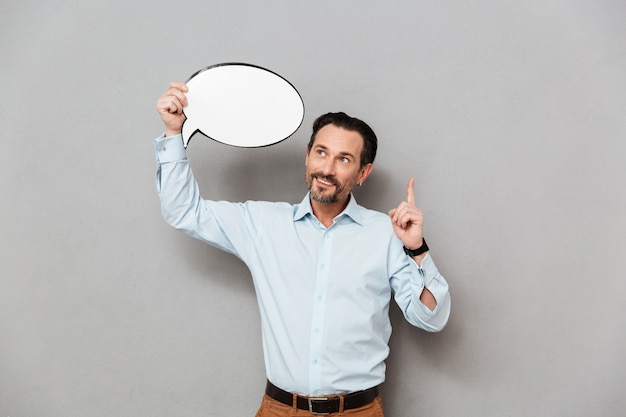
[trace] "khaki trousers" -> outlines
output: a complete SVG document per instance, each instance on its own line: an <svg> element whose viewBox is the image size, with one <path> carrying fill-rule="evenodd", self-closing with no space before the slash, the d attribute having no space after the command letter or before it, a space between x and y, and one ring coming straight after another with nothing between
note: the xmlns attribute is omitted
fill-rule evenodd
<svg viewBox="0 0 626 417"><path fill-rule="evenodd" d="M316 415L306 410L301 410L284 404L264 395L261 405L255 417L311 417ZM379 395L370 403L362 407L348 410L341 412L325 415L331 417L337 417L341 416L352 417L384 417L382 405L382 400Z"/></svg>

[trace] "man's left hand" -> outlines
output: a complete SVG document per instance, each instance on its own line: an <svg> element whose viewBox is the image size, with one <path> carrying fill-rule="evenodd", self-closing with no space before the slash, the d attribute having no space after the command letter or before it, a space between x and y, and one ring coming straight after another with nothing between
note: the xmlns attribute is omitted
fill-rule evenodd
<svg viewBox="0 0 626 417"><path fill-rule="evenodd" d="M414 191L414 179L410 178L408 184L406 196L406 200L401 202L397 207L389 211L389 215L396 235L402 242L407 249L416 249L422 246L423 238L423 224L424 220L422 211L416 207Z"/></svg>

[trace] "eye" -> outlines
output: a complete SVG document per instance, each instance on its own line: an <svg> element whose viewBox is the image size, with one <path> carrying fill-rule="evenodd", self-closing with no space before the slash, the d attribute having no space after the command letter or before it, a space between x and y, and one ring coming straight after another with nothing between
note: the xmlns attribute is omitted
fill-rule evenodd
<svg viewBox="0 0 626 417"><path fill-rule="evenodd" d="M323 150L319 149L317 151L317 155L321 156L325 156L326 154L327 153Z"/></svg>
<svg viewBox="0 0 626 417"><path fill-rule="evenodd" d="M341 157L340 160L342 163L346 164L350 162L349 158L345 157Z"/></svg>

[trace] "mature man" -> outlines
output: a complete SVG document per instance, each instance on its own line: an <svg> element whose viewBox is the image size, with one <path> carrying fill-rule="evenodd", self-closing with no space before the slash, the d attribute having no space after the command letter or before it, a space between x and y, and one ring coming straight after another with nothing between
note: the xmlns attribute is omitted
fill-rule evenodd
<svg viewBox="0 0 626 417"><path fill-rule="evenodd" d="M406 198L387 215L358 206L351 192L354 186L361 185L370 175L377 148L377 137L365 122L342 113L327 113L315 121L305 157L305 175L309 192L299 204L248 201L244 203L203 200L190 168L180 134L185 116L182 111L186 103L186 84L173 82L156 104L165 126L165 134L156 140L157 184L163 215L168 223L193 237L238 256L251 270L260 311L267 381L266 392L257 416L307 416L323 414L363 417L384 415L377 387L384 381L390 333L389 305L392 295L410 323L428 331L440 331L447 322L450 310L448 285L435 266L423 236L423 214L415 205L413 179L409 180Z"/></svg>

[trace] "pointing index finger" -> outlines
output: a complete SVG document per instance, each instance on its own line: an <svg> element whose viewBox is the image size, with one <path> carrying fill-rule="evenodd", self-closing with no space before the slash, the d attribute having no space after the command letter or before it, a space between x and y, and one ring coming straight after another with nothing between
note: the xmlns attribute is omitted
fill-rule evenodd
<svg viewBox="0 0 626 417"><path fill-rule="evenodd" d="M409 204L414 205L415 205L414 183L414 178L410 178L408 183L407 192L407 196L406 200Z"/></svg>

